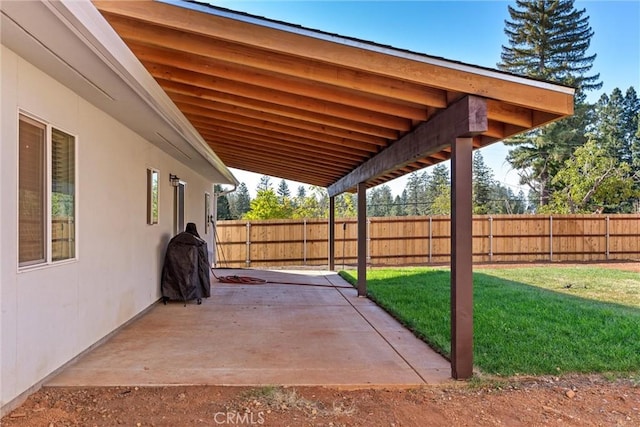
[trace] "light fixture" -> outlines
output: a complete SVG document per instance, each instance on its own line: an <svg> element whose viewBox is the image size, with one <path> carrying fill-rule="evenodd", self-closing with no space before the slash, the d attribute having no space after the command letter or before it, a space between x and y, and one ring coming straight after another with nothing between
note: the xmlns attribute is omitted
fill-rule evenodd
<svg viewBox="0 0 640 427"><path fill-rule="evenodd" d="M169 177L171 184L173 187L177 187L179 186L179 182L180 180L178 176L171 174L170 173Z"/></svg>

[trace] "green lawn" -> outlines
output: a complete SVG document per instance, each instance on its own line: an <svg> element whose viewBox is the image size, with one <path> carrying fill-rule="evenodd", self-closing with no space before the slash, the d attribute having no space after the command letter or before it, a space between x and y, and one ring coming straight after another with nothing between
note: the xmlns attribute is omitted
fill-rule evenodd
<svg viewBox="0 0 640 427"><path fill-rule="evenodd" d="M546 266L539 268L507 269L476 269L474 276L474 364L484 372L502 375L527 374L558 374L572 372L640 372L640 276L636 273L599 268L570 268L554 266ZM371 270L366 273L369 296L444 355L450 355L450 275L448 269L420 268ZM357 274L351 271L344 274L353 280Z"/></svg>

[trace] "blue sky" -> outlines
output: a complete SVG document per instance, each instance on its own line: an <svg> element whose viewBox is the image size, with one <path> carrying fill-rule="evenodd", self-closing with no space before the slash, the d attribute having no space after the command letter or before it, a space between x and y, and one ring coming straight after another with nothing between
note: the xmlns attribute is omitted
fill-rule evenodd
<svg viewBox="0 0 640 427"><path fill-rule="evenodd" d="M504 21L509 18L507 7L516 1L282 1L234 0L230 1L210 1L210 3L231 9L351 37L363 39L471 64L495 68L500 59L501 45L508 43L504 31ZM594 34L589 52L598 54L591 73L599 73L604 84L601 90L589 94L589 100L595 102L602 93L610 93L616 86L624 90L633 85L640 94L640 1L577 0L574 5L579 9L585 8ZM514 186L518 183L518 176L504 160L508 150L503 144L498 143L482 150L485 161L494 171L496 180ZM246 183L252 193L259 179L259 175L232 170L239 180ZM389 183L396 194L404 188L405 179L400 178ZM293 193L299 184L289 183Z"/></svg>

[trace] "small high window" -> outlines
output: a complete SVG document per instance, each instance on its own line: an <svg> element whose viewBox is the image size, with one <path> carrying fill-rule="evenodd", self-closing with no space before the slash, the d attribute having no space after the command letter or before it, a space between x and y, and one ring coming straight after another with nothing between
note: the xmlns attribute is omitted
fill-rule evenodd
<svg viewBox="0 0 640 427"><path fill-rule="evenodd" d="M159 181L159 171L154 169L147 169L147 224L151 225L158 224L159 220L159 189L158 185Z"/></svg>

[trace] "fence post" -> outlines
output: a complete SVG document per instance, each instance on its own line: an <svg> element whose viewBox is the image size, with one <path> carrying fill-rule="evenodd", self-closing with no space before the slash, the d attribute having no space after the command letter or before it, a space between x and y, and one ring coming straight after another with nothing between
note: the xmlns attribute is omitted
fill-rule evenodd
<svg viewBox="0 0 640 427"><path fill-rule="evenodd" d="M371 218L367 218L366 249L367 253L366 256L366 260L367 264L371 264L371 231L370 233L371 227Z"/></svg>
<svg viewBox="0 0 640 427"><path fill-rule="evenodd" d="M429 216L429 220L428 225L429 223L428 232L429 239L428 244L428 254L429 264L433 263L432 262L432 216Z"/></svg>
<svg viewBox="0 0 640 427"><path fill-rule="evenodd" d="M493 260L493 220L492 216L489 216L488 221L489 219L489 261L492 262Z"/></svg>
<svg viewBox="0 0 640 427"><path fill-rule="evenodd" d="M307 220L306 217L303 221L303 265L305 265L306 267L307 257Z"/></svg>
<svg viewBox="0 0 640 427"><path fill-rule="evenodd" d="M250 255L250 247L251 243L250 236L251 223L247 221L246 226L246 260L245 262L247 267L250 267L251 262Z"/></svg>
<svg viewBox="0 0 640 427"><path fill-rule="evenodd" d="M550 261L553 261L553 218L550 214L550 219L549 217L550 223L550 249L549 247L550 253Z"/></svg>
<svg viewBox="0 0 640 427"><path fill-rule="evenodd" d="M607 214L605 221L606 221L606 260L610 260L610 218Z"/></svg>

